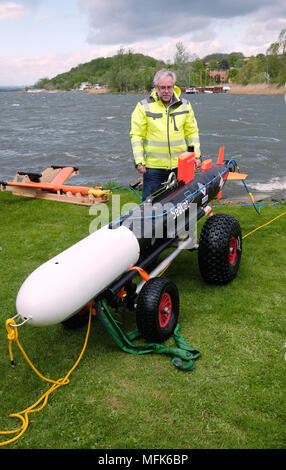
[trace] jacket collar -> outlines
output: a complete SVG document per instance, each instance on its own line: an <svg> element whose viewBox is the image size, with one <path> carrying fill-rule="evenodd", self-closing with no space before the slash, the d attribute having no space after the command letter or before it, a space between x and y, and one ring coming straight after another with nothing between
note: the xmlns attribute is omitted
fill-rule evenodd
<svg viewBox="0 0 286 470"><path fill-rule="evenodd" d="M168 106L172 105L175 103L180 102L181 89L177 86L175 84L174 91L174 92L171 100ZM157 94L155 88L154 88L151 93L150 97L152 97L155 101L160 103L163 104L163 103Z"/></svg>

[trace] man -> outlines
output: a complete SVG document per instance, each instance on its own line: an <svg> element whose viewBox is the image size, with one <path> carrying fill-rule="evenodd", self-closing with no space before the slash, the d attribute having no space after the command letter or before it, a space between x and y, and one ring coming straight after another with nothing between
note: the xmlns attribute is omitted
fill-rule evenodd
<svg viewBox="0 0 286 470"><path fill-rule="evenodd" d="M132 114L130 137L136 168L143 176L143 200L158 189L168 178L171 171L177 171L179 155L193 147L195 152L195 168L199 168L201 163L200 158L200 148L198 126L191 105L187 100L180 98L181 90L175 85L176 79L175 73L166 69L162 69L155 74L154 81L154 89L149 97L138 103Z"/></svg>

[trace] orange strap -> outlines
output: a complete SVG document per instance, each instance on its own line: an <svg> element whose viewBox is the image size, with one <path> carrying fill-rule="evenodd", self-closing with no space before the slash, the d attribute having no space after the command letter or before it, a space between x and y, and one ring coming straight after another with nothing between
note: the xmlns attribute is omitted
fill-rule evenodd
<svg viewBox="0 0 286 470"><path fill-rule="evenodd" d="M133 270L137 270L140 275L144 281L148 281L150 278L149 274L144 270L141 268L137 266L132 266L127 270L129 271Z"/></svg>

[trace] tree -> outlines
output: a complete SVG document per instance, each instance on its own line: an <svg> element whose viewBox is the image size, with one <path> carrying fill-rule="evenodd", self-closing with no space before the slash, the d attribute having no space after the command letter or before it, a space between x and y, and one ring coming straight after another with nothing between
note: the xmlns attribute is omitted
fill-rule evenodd
<svg viewBox="0 0 286 470"><path fill-rule="evenodd" d="M268 73L271 81L280 84L278 85L283 85L286 81L286 28L283 28L280 33L277 41L271 44L267 51L267 63Z"/></svg>
<svg viewBox="0 0 286 470"><path fill-rule="evenodd" d="M174 59L174 67L177 77L177 84L180 86L185 86L189 85L190 80L190 76L191 70L192 68L190 64L188 66L188 62L190 58L190 54L187 51L183 43L181 41L176 44L176 53Z"/></svg>
<svg viewBox="0 0 286 470"><path fill-rule="evenodd" d="M211 59L209 62L209 67L212 69L219 69L219 65L216 59Z"/></svg>
<svg viewBox="0 0 286 470"><path fill-rule="evenodd" d="M243 60L244 56L242 53L238 52L233 52L227 56L228 64L229 62L229 67L232 68L241 67L243 64Z"/></svg>
<svg viewBox="0 0 286 470"><path fill-rule="evenodd" d="M242 85L246 85L250 83L263 83L267 81L267 77L266 64L265 59L263 54L258 54L258 56L250 58L239 70L239 72L235 81L237 83L241 83Z"/></svg>
<svg viewBox="0 0 286 470"><path fill-rule="evenodd" d="M38 89L45 88L49 81L49 78L45 77L46 78L42 78L36 82L34 86L32 87Z"/></svg>
<svg viewBox="0 0 286 470"><path fill-rule="evenodd" d="M228 76L228 80L232 82L236 82L237 77L239 73L239 70L236 68L232 68L229 72Z"/></svg>
<svg viewBox="0 0 286 470"><path fill-rule="evenodd" d="M230 67L229 62L227 58L228 57L223 57L219 62L220 68L224 70L228 70Z"/></svg>
<svg viewBox="0 0 286 470"><path fill-rule="evenodd" d="M184 42L179 41L181 42L176 43L176 52L174 60L174 63L176 67L184 66L188 61L189 59L189 54L186 49L183 43Z"/></svg>
<svg viewBox="0 0 286 470"><path fill-rule="evenodd" d="M268 47L268 51L270 54L277 55L279 54L284 55L286 52L286 28L284 28L280 33L277 41L271 44L269 48Z"/></svg>

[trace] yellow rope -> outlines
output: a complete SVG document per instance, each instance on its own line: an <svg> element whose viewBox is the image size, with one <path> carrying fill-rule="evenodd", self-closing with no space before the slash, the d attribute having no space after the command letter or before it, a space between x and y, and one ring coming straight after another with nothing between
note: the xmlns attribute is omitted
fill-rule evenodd
<svg viewBox="0 0 286 470"><path fill-rule="evenodd" d="M268 222L256 228L248 233L242 237L243 239L252 234L258 230L270 224L279 218L285 215L286 213L286 211L284 212L271 220Z"/></svg>
<svg viewBox="0 0 286 470"><path fill-rule="evenodd" d="M18 339L18 331L17 326L10 326L16 323L13 319L8 319L6 322L6 328L8 333L9 347L9 352L12 364L13 362L12 342L16 342L20 350L30 366L38 376L44 380L53 384L33 405L18 413L14 413L9 415L11 417L20 419L22 423L21 427L17 429L8 431L0 431L0 435L7 435L16 434L18 435L6 441L0 443L0 446L8 445L21 437L26 430L29 424L29 414L40 411L46 406L49 397L53 391L62 386L69 384L69 377L78 365L85 351L90 331L92 311L92 302L90 308L88 326L84 344L81 352L77 360L74 365L66 375L66 376L57 380L48 379L41 374L32 363L25 352Z"/></svg>

